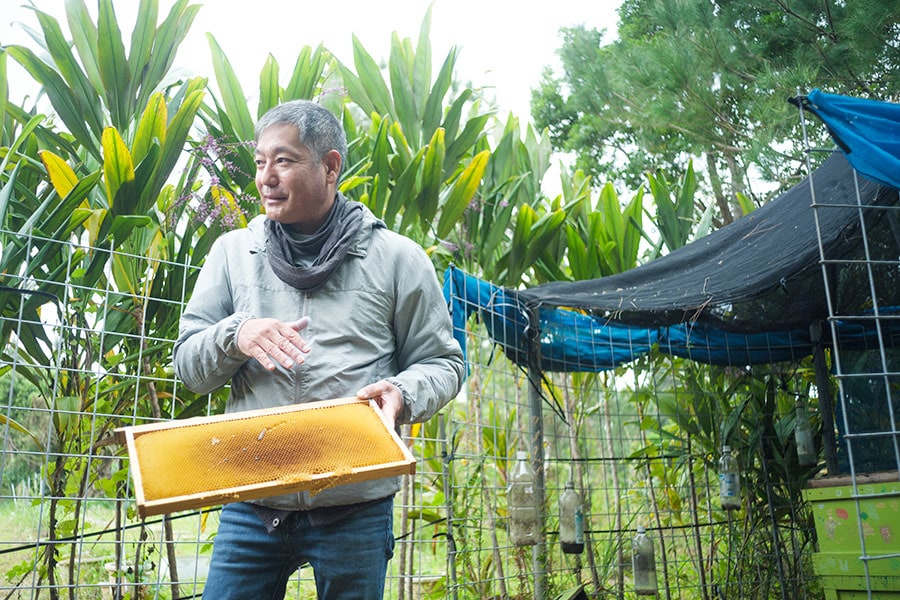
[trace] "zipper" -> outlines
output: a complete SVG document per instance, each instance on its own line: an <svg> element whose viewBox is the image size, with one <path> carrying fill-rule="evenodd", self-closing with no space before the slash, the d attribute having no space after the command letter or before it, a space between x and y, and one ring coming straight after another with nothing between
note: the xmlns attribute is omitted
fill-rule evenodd
<svg viewBox="0 0 900 600"><path fill-rule="evenodd" d="M302 396L301 390L304 386L303 376L305 371L300 364L295 364L293 368L295 371L295 378L296 384L294 387L294 404L300 403ZM300 317L308 315L308 311L310 298L308 293L303 293L303 299ZM301 332L301 336L305 333Z"/></svg>

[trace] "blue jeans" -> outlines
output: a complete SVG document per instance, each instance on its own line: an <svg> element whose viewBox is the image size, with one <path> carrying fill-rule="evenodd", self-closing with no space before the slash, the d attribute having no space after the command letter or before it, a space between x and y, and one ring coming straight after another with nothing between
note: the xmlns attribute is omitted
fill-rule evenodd
<svg viewBox="0 0 900 600"><path fill-rule="evenodd" d="M270 534L252 507L244 503L227 504L222 510L218 532L215 538L208 579L204 587L203 597L208 600L274 600L284 598L287 582L300 566L309 563L313 570L319 599L339 600L380 600L383 596L387 564L393 553L394 539L392 530L393 498L387 498L363 508L336 522L321 526L311 526L306 513L300 512L287 519Z"/></svg>

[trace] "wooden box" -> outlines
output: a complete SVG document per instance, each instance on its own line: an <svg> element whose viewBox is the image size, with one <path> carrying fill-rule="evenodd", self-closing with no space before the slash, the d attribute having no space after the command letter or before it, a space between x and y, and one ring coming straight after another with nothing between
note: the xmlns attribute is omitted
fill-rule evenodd
<svg viewBox="0 0 900 600"><path fill-rule="evenodd" d="M900 480L897 471L857 474L855 487L849 475L810 480L808 488L802 492L811 506L817 535L818 549L812 557L814 571L820 578L827 600L864 600L871 597L880 600L900 600L900 559L898 555L898 537L900 533Z"/></svg>
<svg viewBox="0 0 900 600"><path fill-rule="evenodd" d="M127 446L138 511L141 517L301 491L317 492L332 486L415 472L415 459L393 429L389 428L375 402L346 398L283 407L120 428L116 432L119 440Z"/></svg>

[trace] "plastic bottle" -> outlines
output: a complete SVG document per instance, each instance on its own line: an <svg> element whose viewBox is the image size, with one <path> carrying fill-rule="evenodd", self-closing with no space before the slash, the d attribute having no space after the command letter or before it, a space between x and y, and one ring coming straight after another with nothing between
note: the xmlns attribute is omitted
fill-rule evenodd
<svg viewBox="0 0 900 600"><path fill-rule="evenodd" d="M803 403L798 401L795 408L796 419L794 432L799 466L808 467L817 464L817 455L811 426L809 416Z"/></svg>
<svg viewBox="0 0 900 600"><path fill-rule="evenodd" d="M733 510L740 509L741 505L740 484L740 474L738 464L736 458L732 455L730 446L727 445L723 447L723 452L719 462L718 474L720 485L720 493L721 507L725 510Z"/></svg>
<svg viewBox="0 0 900 600"><path fill-rule="evenodd" d="M508 496L509 526L509 535L511 543L518 546L533 545L537 543L540 523L540 516L535 485L536 477L525 452L518 450L516 463L509 477Z"/></svg>
<svg viewBox="0 0 900 600"><path fill-rule="evenodd" d="M581 498L574 488L573 481L568 481L559 502L559 532L562 552L569 554L579 554L583 552L584 546L584 519Z"/></svg>
<svg viewBox="0 0 900 600"><path fill-rule="evenodd" d="M632 562L635 592L639 595L657 595L657 580L653 540L642 526L638 526L636 534L632 542Z"/></svg>

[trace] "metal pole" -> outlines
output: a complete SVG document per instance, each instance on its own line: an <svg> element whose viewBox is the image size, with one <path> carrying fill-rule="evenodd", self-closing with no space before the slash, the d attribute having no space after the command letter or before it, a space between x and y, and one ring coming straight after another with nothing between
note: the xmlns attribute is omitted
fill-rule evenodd
<svg viewBox="0 0 900 600"><path fill-rule="evenodd" d="M452 454L452 445L447 435L444 413L438 413L439 435L442 447L442 469L443 491L445 500L446 520L447 558L447 584L450 591L452 600L457 600L456 561L456 549L453 529L454 525L453 507L452 474L451 466Z"/></svg>
<svg viewBox="0 0 900 600"><path fill-rule="evenodd" d="M539 307L529 307L529 326L526 333L529 337L528 365L530 428L530 454L533 468L536 475L536 493L540 507L540 527L537 543L533 546L534 596L535 600L545 600L547 592L546 544L545 527L545 475L543 449L542 397L541 392L542 373L540 367L540 344Z"/></svg>
<svg viewBox="0 0 900 600"><path fill-rule="evenodd" d="M837 443L834 429L835 425L834 405L830 379L824 353L823 330L821 321L816 321L810 325L810 337L813 344L813 352L814 370L818 392L819 411L822 424L822 434L824 454L828 476L834 476L840 473L839 464L837 456Z"/></svg>

